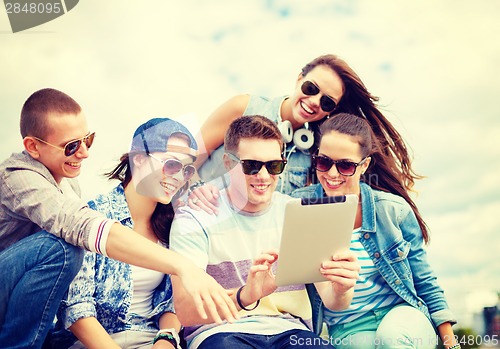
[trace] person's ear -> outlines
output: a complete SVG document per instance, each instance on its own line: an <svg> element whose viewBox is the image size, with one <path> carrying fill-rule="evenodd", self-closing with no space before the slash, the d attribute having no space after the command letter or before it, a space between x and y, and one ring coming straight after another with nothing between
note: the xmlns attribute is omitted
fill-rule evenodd
<svg viewBox="0 0 500 349"><path fill-rule="evenodd" d="M29 155L35 159L39 159L40 153L38 146L39 145L37 141L33 137L29 136L28 136L23 139L23 144L25 149L29 154Z"/></svg>
<svg viewBox="0 0 500 349"><path fill-rule="evenodd" d="M364 174L367 170L369 166L371 161L371 157L367 157L365 162L361 165L361 174Z"/></svg>
<svg viewBox="0 0 500 349"><path fill-rule="evenodd" d="M133 154L132 161L133 165L136 166L140 167L141 166L145 163L147 159L147 155L143 154L135 154L134 156Z"/></svg>
<svg viewBox="0 0 500 349"><path fill-rule="evenodd" d="M224 153L223 156L223 163L226 170L229 171L233 168L235 167L235 161L231 159L227 153Z"/></svg>

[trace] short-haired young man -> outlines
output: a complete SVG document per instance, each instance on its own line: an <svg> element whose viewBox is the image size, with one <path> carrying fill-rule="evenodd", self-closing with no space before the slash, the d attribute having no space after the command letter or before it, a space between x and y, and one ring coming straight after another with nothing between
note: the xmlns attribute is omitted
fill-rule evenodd
<svg viewBox="0 0 500 349"><path fill-rule="evenodd" d="M282 157L283 144L280 132L273 122L261 116L244 116L233 121L225 135L223 164L229 172L230 184L221 193L219 212L217 216L183 206L176 216L171 231L171 248L193 260L195 264L204 269L232 294L233 303L241 310L241 318L232 324L215 324L213 319L201 319L193 310L190 299L177 278L173 277L175 307L180 321L186 326L185 333L189 349L204 348L293 348L302 345L312 348L331 348L328 342L319 338L310 330L311 318L311 309L304 284L277 288L271 266L277 259L286 202L291 198L275 191L279 175L287 162ZM358 273L358 264L352 252L346 251L329 261L325 261L321 269L326 281L315 285L325 304L332 309L344 309L349 305Z"/></svg>
<svg viewBox="0 0 500 349"><path fill-rule="evenodd" d="M82 260L82 251L77 246L128 263L170 274L178 275L189 289L198 310L202 316L208 313L219 321L223 318L233 321L238 312L224 289L187 259L150 241L122 225L89 208L79 197L80 191L76 178L80 173L82 163L89 155L88 150L94 139L94 133L90 132L80 106L69 95L54 89L42 89L32 94L25 102L21 114L21 134L23 138L24 151L13 154L0 165L0 261L2 277L0 284L0 347L40 348L51 326L59 304L70 283L80 268Z"/></svg>

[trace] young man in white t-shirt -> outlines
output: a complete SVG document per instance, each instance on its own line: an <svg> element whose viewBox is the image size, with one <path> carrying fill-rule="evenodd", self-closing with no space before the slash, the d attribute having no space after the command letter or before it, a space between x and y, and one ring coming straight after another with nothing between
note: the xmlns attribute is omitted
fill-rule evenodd
<svg viewBox="0 0 500 349"><path fill-rule="evenodd" d="M189 349L203 348L243 348L266 347L294 348L302 346L313 348L331 348L329 340L317 337L311 330L311 309L304 284L277 288L272 268L277 259L286 202L291 198L275 191L279 176L287 162L282 158L283 140L275 123L261 116L245 116L234 120L225 136L224 166L229 172L230 184L220 194L219 212L217 216L183 206L177 213L171 230L170 245L172 249L187 257L213 277L229 292L237 308L241 310L241 318L233 323L216 324L212 319L202 319L195 312L189 297L176 277L172 278L176 312L185 329L185 334ZM321 269L326 281L315 285L327 307L334 309L344 309L350 304L359 268L357 261L351 252L345 251L324 262Z"/></svg>

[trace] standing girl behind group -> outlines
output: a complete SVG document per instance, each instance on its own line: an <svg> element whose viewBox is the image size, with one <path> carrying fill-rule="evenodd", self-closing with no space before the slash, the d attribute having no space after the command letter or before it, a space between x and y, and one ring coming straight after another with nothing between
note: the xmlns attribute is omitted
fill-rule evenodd
<svg viewBox="0 0 500 349"><path fill-rule="evenodd" d="M203 141L207 154L201 154L195 163L202 181L207 182L224 174L222 163L223 145L224 134L233 120L243 115L262 115L277 123L284 136L286 146L285 153L288 163L285 171L281 176L277 189L283 193L288 194L313 182L310 156L315 150L314 139L320 124L333 113L347 112L364 115L381 143L385 154L395 158L394 167L387 170L400 176L405 190L411 189L417 177L411 168L411 161L402 137L376 106L378 98L370 94L359 77L345 61L335 55L327 54L316 58L304 66L298 76L292 94L271 99L265 97L244 94L233 97L217 108L207 119L201 128L199 143ZM193 207L197 206L208 211L216 209L217 189L205 187L194 191L190 196L189 204Z"/></svg>
<svg viewBox="0 0 500 349"><path fill-rule="evenodd" d="M312 298L314 320L317 325L325 321L330 335L337 349L350 348L362 349L375 348L436 348L435 328L439 334L446 348L458 348L451 325L456 322L447 304L443 291L436 281L436 277L428 262L424 246L429 239L427 228L416 206L404 188L404 178L400 176L385 177L388 170L395 167L393 158L384 153L383 148L365 119L351 114L343 113L334 116L321 125L319 148L317 153L313 155L312 164L320 183L296 191L293 196L304 198L357 194L359 201L351 243L351 250L356 254L362 270L354 289L354 296L350 307L343 311L332 311L325 308L316 293Z"/></svg>
<svg viewBox="0 0 500 349"><path fill-rule="evenodd" d="M52 336L53 345L58 348L63 347L62 340L69 337L71 348L95 348L99 347L114 348L175 348L179 343L180 322L174 312L170 276L159 272L129 265L94 253L87 253L80 271L70 286L67 300L63 301L58 314L58 329ZM138 232L150 240L168 248L170 229L174 214L172 200L181 195L195 171L193 164L197 153L197 145L192 135L182 124L168 118L154 118L138 127L134 135L130 152L123 155L114 170L107 174L109 178L120 180L120 184L107 194L98 196L89 203L90 207L106 214L108 218L116 220Z"/></svg>

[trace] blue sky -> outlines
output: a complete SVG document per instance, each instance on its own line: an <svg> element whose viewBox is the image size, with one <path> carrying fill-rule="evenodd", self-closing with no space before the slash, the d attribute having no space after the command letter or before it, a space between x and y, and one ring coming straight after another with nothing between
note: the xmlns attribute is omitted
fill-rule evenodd
<svg viewBox="0 0 500 349"><path fill-rule="evenodd" d="M431 229L430 258L452 308L463 325L472 325L472 313L491 303L487 295L500 290L500 261L497 257L500 244L500 221L494 218L500 211L500 149L497 138L500 133L499 100L500 25L498 21L500 2L493 0L398 1L390 0L335 1L331 0L292 1L236 0L167 2L162 0L132 1L107 0L103 1L82 1L68 14L35 28L12 35L5 11L0 11L0 65L1 159L20 149L21 141L18 129L20 108L25 99L38 88L55 87L68 93L83 105L91 128L97 132L96 143L80 177L86 199L110 187L99 174L109 169L129 146L132 133L139 124L152 117L164 116L179 119L195 132L204 118L223 101L238 93L253 93L272 96L289 94L302 65L320 54L334 53L342 57L355 69L371 92L379 97L383 110L404 136L413 151L415 170L427 178L417 183L417 203Z"/></svg>

